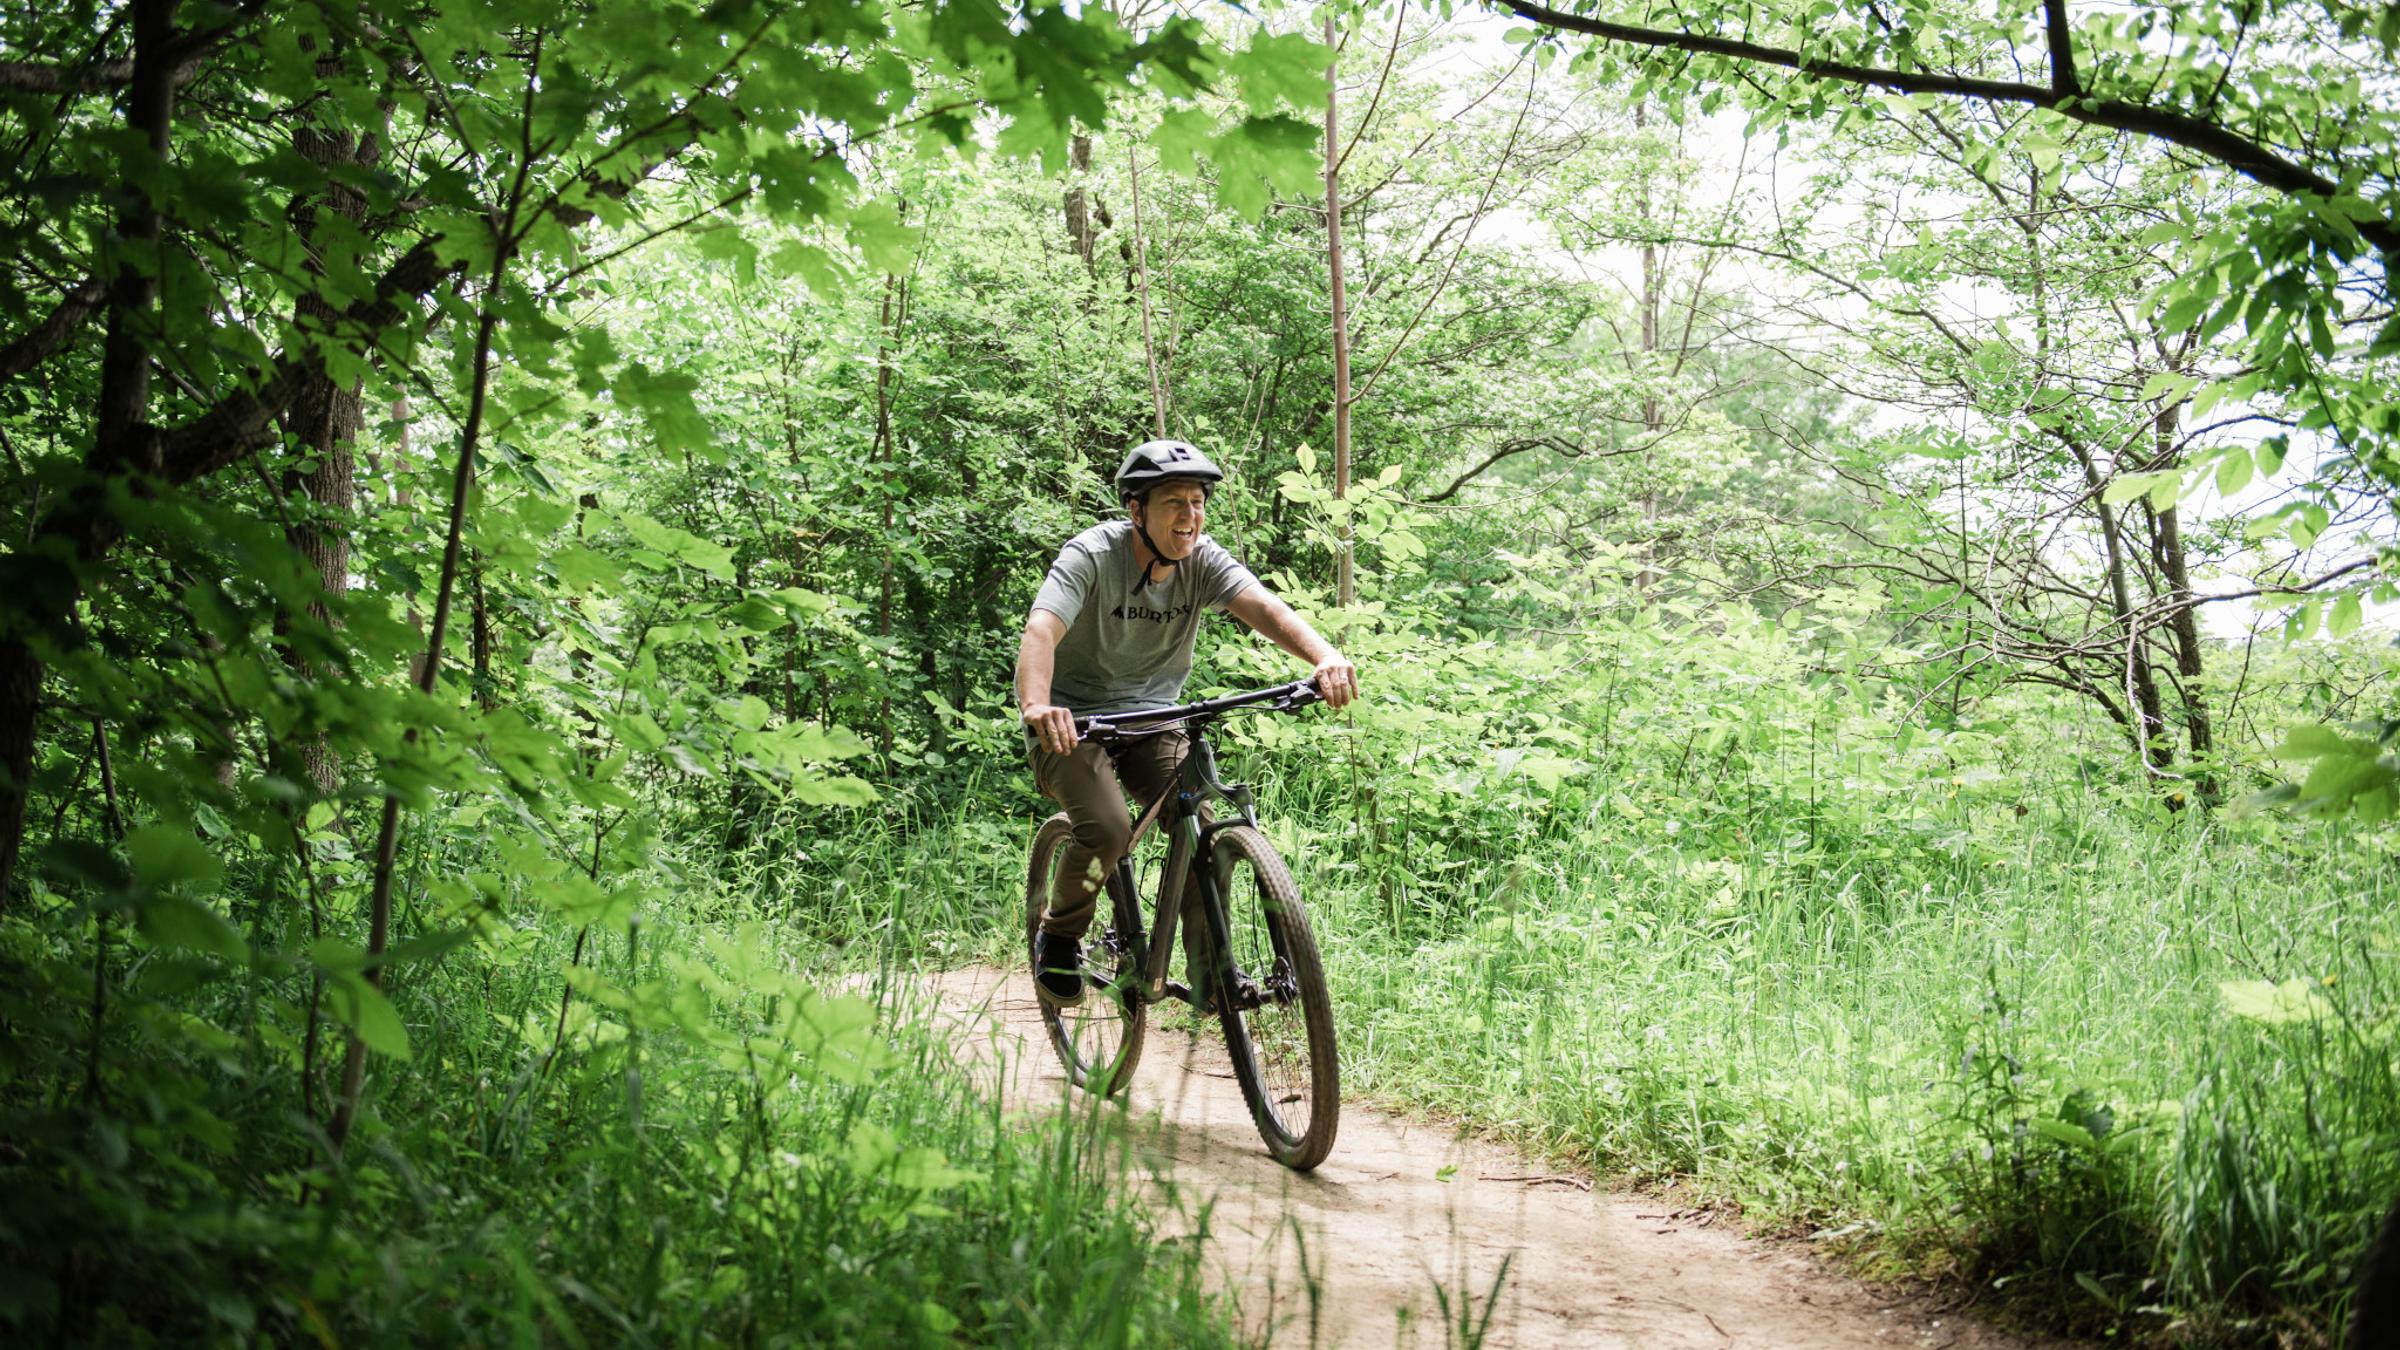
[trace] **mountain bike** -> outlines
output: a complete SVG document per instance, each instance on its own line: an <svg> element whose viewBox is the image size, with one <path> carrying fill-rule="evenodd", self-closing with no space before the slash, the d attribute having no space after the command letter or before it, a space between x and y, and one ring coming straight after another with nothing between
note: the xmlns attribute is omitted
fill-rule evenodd
<svg viewBox="0 0 2400 1350"><path fill-rule="evenodd" d="M1073 1085L1106 1097L1125 1090L1141 1055L1150 1006L1172 999L1219 1018L1238 1084L1271 1156L1294 1171L1315 1168L1330 1152L1339 1122L1339 1073L1329 994L1308 917L1290 872L1259 827L1251 788L1220 781L1208 730L1227 716L1245 713L1293 713L1323 700L1312 682L1302 681L1180 706L1077 719L1077 735L1114 750L1144 736L1181 729L1190 741L1175 783L1143 808L1133 830L1135 847L1155 827L1168 839L1151 922L1145 932L1131 849L1104 882L1110 905L1083 942L1084 1000L1070 1009L1041 1005L1051 1040ZM1072 833L1063 811L1039 825L1030 851L1026 897L1028 956ZM1185 970L1187 984L1167 978L1187 880L1195 884L1208 937L1204 970ZM1233 814L1214 820L1202 808L1213 800L1229 804Z"/></svg>

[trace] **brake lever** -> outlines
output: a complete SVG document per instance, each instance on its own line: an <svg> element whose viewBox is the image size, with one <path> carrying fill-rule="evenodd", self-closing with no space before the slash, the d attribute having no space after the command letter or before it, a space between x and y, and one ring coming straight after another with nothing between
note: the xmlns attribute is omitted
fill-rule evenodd
<svg viewBox="0 0 2400 1350"><path fill-rule="evenodd" d="M1292 689L1272 706L1277 712L1292 712L1313 704L1325 701L1323 694L1312 681L1296 682Z"/></svg>

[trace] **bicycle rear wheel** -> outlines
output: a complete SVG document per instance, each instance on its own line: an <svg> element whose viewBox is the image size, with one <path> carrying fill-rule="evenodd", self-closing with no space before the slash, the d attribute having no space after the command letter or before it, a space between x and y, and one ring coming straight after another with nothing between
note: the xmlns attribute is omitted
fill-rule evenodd
<svg viewBox="0 0 2400 1350"><path fill-rule="evenodd" d="M1293 1170L1308 1171L1328 1157L1339 1125L1338 1059L1329 993L1308 918L1288 869L1262 834L1244 824L1219 832L1212 845L1213 870L1224 905L1226 958L1216 961L1218 987L1213 991L1237 1079L1271 1156Z"/></svg>
<svg viewBox="0 0 2400 1350"><path fill-rule="evenodd" d="M2365 1259L2350 1311L2349 1326L2344 1343L2348 1350L2369 1350L2392 1345L2400 1335L2400 1199L2396 1199Z"/></svg>
<svg viewBox="0 0 2400 1350"><path fill-rule="evenodd" d="M1120 926L1125 920L1112 886L1102 911L1084 938L1081 961L1085 990L1081 1004L1061 1010L1035 996L1052 1043L1072 1084L1105 1097L1115 1095L1128 1085L1143 1048L1147 1007L1134 993L1140 975L1132 958L1132 944ZM1049 817L1038 829L1030 852L1026 896L1026 940L1029 965L1045 907L1072 836L1068 817L1062 812Z"/></svg>

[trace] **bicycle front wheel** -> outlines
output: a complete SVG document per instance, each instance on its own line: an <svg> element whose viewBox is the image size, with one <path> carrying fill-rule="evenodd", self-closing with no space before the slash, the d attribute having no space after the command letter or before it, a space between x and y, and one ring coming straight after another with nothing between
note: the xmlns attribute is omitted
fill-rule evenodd
<svg viewBox="0 0 2400 1350"><path fill-rule="evenodd" d="M1071 1084L1103 1096L1113 1096L1129 1085L1143 1048L1147 1009L1134 990L1140 975L1133 962L1132 946L1121 926L1126 921L1121 907L1108 903L1085 936L1082 949L1083 999L1077 1006L1061 1009L1035 996L1051 1040ZM1030 854L1025 904L1027 953L1030 964L1043 915L1072 837L1070 821L1064 812L1052 815L1038 828ZM1114 902L1113 888L1103 899Z"/></svg>
<svg viewBox="0 0 2400 1350"><path fill-rule="evenodd" d="M1219 832L1212 845L1212 868L1224 903L1226 958L1218 961L1215 996L1236 1077L1271 1156L1294 1171L1314 1168L1330 1153L1339 1124L1339 1072L1330 996L1307 915L1286 865L1259 831L1244 824Z"/></svg>

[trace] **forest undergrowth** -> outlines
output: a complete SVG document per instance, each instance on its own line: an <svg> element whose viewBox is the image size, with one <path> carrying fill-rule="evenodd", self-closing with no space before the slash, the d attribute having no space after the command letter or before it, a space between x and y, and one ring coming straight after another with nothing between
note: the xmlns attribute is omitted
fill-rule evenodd
<svg viewBox="0 0 2400 1350"><path fill-rule="evenodd" d="M329 1157L320 1106L293 1097L285 1069L304 1058L286 955L241 965L196 953L145 952L101 1038L70 1026L85 1009L56 983L58 954L26 950L27 925L10 928L0 1006L23 1046L57 1049L61 1063L13 1057L0 1122L10 1192L0 1231L0 1325L45 1329L62 1343L587 1344L1231 1345L1229 1313L1201 1283L1198 1243L1158 1243L1148 1202L1122 1188L1123 1140L1088 1111L1009 1114L960 1067L954 1031L906 981L837 971L829 951L744 916L743 900L701 885L683 893L701 918L650 912L626 927L578 932L533 911L487 928L476 947L491 960L422 960L389 1005L404 1037L371 1074L378 1104L360 1118L342 1158Z"/></svg>

